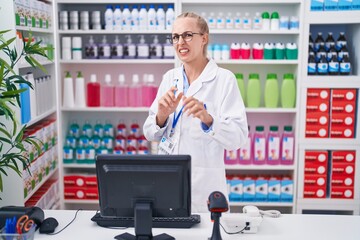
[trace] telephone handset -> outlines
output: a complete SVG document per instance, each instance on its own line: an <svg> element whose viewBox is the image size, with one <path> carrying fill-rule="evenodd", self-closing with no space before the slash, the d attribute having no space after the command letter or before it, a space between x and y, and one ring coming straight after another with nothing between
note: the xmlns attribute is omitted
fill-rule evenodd
<svg viewBox="0 0 360 240"><path fill-rule="evenodd" d="M258 217L260 216L260 212L258 208L256 206L248 205L246 206L244 206L243 209L243 213L250 217Z"/></svg>

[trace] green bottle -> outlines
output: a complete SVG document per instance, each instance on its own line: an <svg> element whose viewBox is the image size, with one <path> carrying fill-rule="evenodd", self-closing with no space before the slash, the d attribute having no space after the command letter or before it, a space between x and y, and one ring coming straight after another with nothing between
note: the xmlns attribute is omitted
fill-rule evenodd
<svg viewBox="0 0 360 240"><path fill-rule="evenodd" d="M91 142L85 149L85 159L86 163L90 164L94 164L95 162L95 149Z"/></svg>
<svg viewBox="0 0 360 240"><path fill-rule="evenodd" d="M70 134L76 138L76 139L80 137L80 127L76 120L73 120L72 124L70 126Z"/></svg>
<svg viewBox="0 0 360 240"><path fill-rule="evenodd" d="M113 126L110 121L111 120L106 120L106 122L104 126L104 136L107 136L114 137L114 130Z"/></svg>
<svg viewBox="0 0 360 240"><path fill-rule="evenodd" d="M279 86L277 78L277 75L273 73L271 73L267 75L267 77L265 85L264 99L265 107L268 108L276 108L278 107L279 95Z"/></svg>
<svg viewBox="0 0 360 240"><path fill-rule="evenodd" d="M104 128L100 121L98 120L97 119L96 125L94 127L94 133L93 131L94 136L96 135L101 137L101 139L104 135L103 136Z"/></svg>
<svg viewBox="0 0 360 240"><path fill-rule="evenodd" d="M249 78L247 88L247 94L246 92L247 99L247 107L256 108L260 107L261 95L261 85L259 77L259 74L253 73L252 72L249 76Z"/></svg>
<svg viewBox="0 0 360 240"><path fill-rule="evenodd" d="M293 108L295 107L296 95L296 86L295 82L294 75L290 73L286 73L288 74L284 74L284 78L282 82L281 89L281 107L284 108Z"/></svg>
<svg viewBox="0 0 360 240"><path fill-rule="evenodd" d="M84 135L85 134L88 138L91 138L93 133L92 132L92 127L90 123L88 122L90 121L85 121L85 125L84 123L82 130Z"/></svg>
<svg viewBox="0 0 360 240"><path fill-rule="evenodd" d="M239 73L237 73L235 74L237 81L237 82L241 95L242 98L245 104L246 101L246 98L245 85L243 77L243 74Z"/></svg>

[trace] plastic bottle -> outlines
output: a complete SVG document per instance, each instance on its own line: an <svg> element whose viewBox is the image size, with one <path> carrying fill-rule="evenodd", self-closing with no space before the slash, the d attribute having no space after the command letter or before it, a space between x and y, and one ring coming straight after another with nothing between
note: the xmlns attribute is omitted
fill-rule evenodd
<svg viewBox="0 0 360 240"><path fill-rule="evenodd" d="M107 43L106 35L104 35L102 41L102 42L103 43L99 44L99 58L102 59L109 59L111 56L111 49L110 44Z"/></svg>
<svg viewBox="0 0 360 240"><path fill-rule="evenodd" d="M72 108L75 106L74 99L73 80L71 76L70 72L67 71L64 79L64 83L63 102L63 107L68 108ZM30 100L29 98L29 102L30 104Z"/></svg>
<svg viewBox="0 0 360 240"><path fill-rule="evenodd" d="M111 46L111 58L115 59L119 59L123 58L123 45L120 43L118 35L116 35L115 38L114 42Z"/></svg>
<svg viewBox="0 0 360 240"><path fill-rule="evenodd" d="M331 59L331 57L332 59L334 54L336 59L338 62L338 54L335 47L335 43L330 43L330 47L327 53L327 56L326 57L329 62Z"/></svg>
<svg viewBox="0 0 360 240"><path fill-rule="evenodd" d="M113 9L111 5L107 5L107 8L104 15L105 23L105 30L113 30L113 24L114 20L113 15Z"/></svg>
<svg viewBox="0 0 360 240"><path fill-rule="evenodd" d="M292 165L294 162L294 134L292 130L292 126L284 126L284 130L281 139L281 159L280 163L283 165Z"/></svg>
<svg viewBox="0 0 360 240"><path fill-rule="evenodd" d="M133 5L131 13L131 30L137 30L135 31L139 30L139 24L140 26L139 19L139 12L138 7L137 5Z"/></svg>
<svg viewBox="0 0 360 240"><path fill-rule="evenodd" d="M82 75L81 71L79 71L77 76L75 80L75 106L78 107L86 107L85 94L85 81L83 76Z"/></svg>
<svg viewBox="0 0 360 240"><path fill-rule="evenodd" d="M318 34L315 40L314 45L314 49L317 53L318 49L319 51L320 45L321 44L323 43L324 45L324 40L322 34L322 32L318 32Z"/></svg>
<svg viewBox="0 0 360 240"><path fill-rule="evenodd" d="M232 44L231 42L230 51L230 58L233 59L240 59L241 53L241 47L240 43L234 42Z"/></svg>
<svg viewBox="0 0 360 240"><path fill-rule="evenodd" d="M270 16L269 12L263 12L261 16L262 18L262 30L270 30Z"/></svg>
<svg viewBox="0 0 360 240"><path fill-rule="evenodd" d="M250 126L248 126L248 132L249 132L246 144L241 148L239 150L239 164L246 165L247 165L251 164L253 160L252 158L253 150L252 152L253 140L252 135L250 131Z"/></svg>
<svg viewBox="0 0 360 240"><path fill-rule="evenodd" d="M145 59L149 58L149 46L145 41L144 35L139 35L140 39L138 44L137 45L137 58L141 59Z"/></svg>
<svg viewBox="0 0 360 240"><path fill-rule="evenodd" d="M124 44L124 49L123 47L124 53L124 58L127 59L132 59L136 58L136 45L132 43L132 39L130 35L125 35L126 39L127 37L127 42L128 43Z"/></svg>
<svg viewBox="0 0 360 240"><path fill-rule="evenodd" d="M131 13L129 9L129 6L125 4L123 9L122 16L122 29L127 31L131 30L131 24L132 20Z"/></svg>
<svg viewBox="0 0 360 240"><path fill-rule="evenodd" d="M253 108L257 108L260 107L261 94L261 85L259 77L259 74L253 73L252 72L249 76L249 78L247 88L246 97L247 103L247 107Z"/></svg>
<svg viewBox="0 0 360 240"><path fill-rule="evenodd" d="M324 52L320 53L320 58L317 64L317 73L320 75L327 75L328 73L328 62L326 58L326 53L322 53Z"/></svg>
<svg viewBox="0 0 360 240"><path fill-rule="evenodd" d="M267 43L264 44L264 59L269 59L267 60L275 59L275 45L272 43L267 42Z"/></svg>
<svg viewBox="0 0 360 240"><path fill-rule="evenodd" d="M95 133L92 138L92 144L95 150L95 152L99 152L98 151L101 146L102 139L99 135L95 135Z"/></svg>
<svg viewBox="0 0 360 240"><path fill-rule="evenodd" d="M84 125L83 126L82 131L84 135L85 135L89 138L91 138L93 134L92 126L91 125L88 120L86 120Z"/></svg>
<svg viewBox="0 0 360 240"><path fill-rule="evenodd" d="M339 36L336 41L336 50L339 51L340 51L343 46L346 45L347 45L347 41L345 35L345 33L344 32L340 32L339 35Z"/></svg>
<svg viewBox="0 0 360 240"><path fill-rule="evenodd" d="M115 8L113 15L114 26L114 30L118 30L116 31L122 30L122 13L119 5L116 5Z"/></svg>
<svg viewBox="0 0 360 240"><path fill-rule="evenodd" d="M102 103L101 105L105 107L113 107L114 105L114 86L111 81L111 76L110 74L106 74L105 77L105 82L101 88Z"/></svg>
<svg viewBox="0 0 360 240"><path fill-rule="evenodd" d="M325 43L321 43L320 42L319 47L316 54L316 59L318 63L320 59L322 54L326 55L325 56L325 58L326 58L327 53L325 49Z"/></svg>
<svg viewBox="0 0 360 240"><path fill-rule="evenodd" d="M150 88L151 89L149 99L148 106L152 106L151 105L155 99L156 97L158 88L156 84L155 83L154 75L153 74L149 74L148 77L148 85Z"/></svg>
<svg viewBox="0 0 360 240"><path fill-rule="evenodd" d="M144 135L143 134L138 137L138 154L149 154L148 142Z"/></svg>
<svg viewBox="0 0 360 240"><path fill-rule="evenodd" d="M95 162L95 158L96 152L94 147L92 143L90 141L90 144L86 147L85 148L85 163L90 164L94 164Z"/></svg>
<svg viewBox="0 0 360 240"><path fill-rule="evenodd" d="M245 42L244 41L241 45L240 54L241 52L241 58L244 59L250 59L251 52L250 49L250 44Z"/></svg>
<svg viewBox="0 0 360 240"><path fill-rule="evenodd" d="M336 52L332 54L331 53L332 57L328 60L328 67L329 75L338 75L339 71L339 63L338 61Z"/></svg>
<svg viewBox="0 0 360 240"><path fill-rule="evenodd" d="M314 41L312 37L312 33L310 31L309 33L309 46L311 46L314 50Z"/></svg>
<svg viewBox="0 0 360 240"><path fill-rule="evenodd" d="M248 30L250 30L252 27L252 23L250 22L252 22L248 12L245 12L245 15L243 19L243 29Z"/></svg>
<svg viewBox="0 0 360 240"><path fill-rule="evenodd" d="M147 26L148 30L156 30L156 12L153 4L151 4L148 11L147 19L148 23L147 21Z"/></svg>
<svg viewBox="0 0 360 240"><path fill-rule="evenodd" d="M31 118L34 119L37 115L37 99L36 97L38 89L36 89L35 85L35 81L34 76L32 72L28 72L25 79L33 86L33 89L29 88L30 102L30 110Z"/></svg>
<svg viewBox="0 0 360 240"><path fill-rule="evenodd" d="M273 73L269 73L271 74L267 74L267 77L265 85L264 98L264 103L266 108L274 108L278 107L279 91L279 86L278 82L277 75Z"/></svg>
<svg viewBox="0 0 360 240"><path fill-rule="evenodd" d="M270 30L279 30L280 25L280 21L278 12L274 12L271 14L270 25Z"/></svg>
<svg viewBox="0 0 360 240"><path fill-rule="evenodd" d="M140 90L141 90L139 82L139 75L137 74L133 74L132 79L132 85L129 86L129 101L128 103L130 107L137 107L141 106L141 99Z"/></svg>
<svg viewBox="0 0 360 240"><path fill-rule="evenodd" d="M223 12L219 12L217 17L216 24L216 28L219 29L224 29L226 24L225 23L225 19L223 15Z"/></svg>
<svg viewBox="0 0 360 240"><path fill-rule="evenodd" d="M163 44L163 58L168 59L173 59L175 56L175 51L173 45L171 44L167 41Z"/></svg>
<svg viewBox="0 0 360 240"><path fill-rule="evenodd" d="M73 120L70 126L70 130L69 132L71 136L75 137L75 139L78 139L80 136L80 127L76 120Z"/></svg>
<svg viewBox="0 0 360 240"><path fill-rule="evenodd" d="M264 57L264 47L262 43L254 43L253 46L252 51L253 59L263 59Z"/></svg>
<svg viewBox="0 0 360 240"><path fill-rule="evenodd" d="M293 108L295 107L296 95L296 86L295 82L294 75L290 73L286 73L288 74L284 74L284 75L281 87L281 107L284 108Z"/></svg>
<svg viewBox="0 0 360 240"><path fill-rule="evenodd" d="M253 141L253 164L257 165L261 165L266 163L266 137L264 131L264 126L256 126L256 130L254 134Z"/></svg>
<svg viewBox="0 0 360 240"><path fill-rule="evenodd" d="M106 120L104 127L104 134L105 136L109 136L113 138L114 136L114 130L113 126L110 121L111 120Z"/></svg>
<svg viewBox="0 0 360 240"><path fill-rule="evenodd" d="M152 59L161 59L163 56L163 46L159 43L158 36L159 35L153 35L154 39L153 38L153 42L151 45L150 43L149 56Z"/></svg>
<svg viewBox="0 0 360 240"><path fill-rule="evenodd" d="M120 74L118 77L118 83L115 87L115 106L118 107L127 107L128 105L128 86L125 82L125 78L124 74Z"/></svg>
<svg viewBox="0 0 360 240"><path fill-rule="evenodd" d="M238 157L239 150L238 149L236 150L225 150L224 153L224 162L227 166L228 165L238 164L239 155Z"/></svg>
<svg viewBox="0 0 360 240"><path fill-rule="evenodd" d="M89 42L90 43L86 44L85 49L85 58L90 59L94 59L98 58L98 47L94 42L93 36L90 36Z"/></svg>
<svg viewBox="0 0 360 240"><path fill-rule="evenodd" d="M349 58L349 52L347 48L347 46L348 45L344 44L341 49L338 53L338 61L341 62L343 58L343 56L346 52L348 55Z"/></svg>
<svg viewBox="0 0 360 240"><path fill-rule="evenodd" d="M113 153L119 155L125 154L125 149L120 146L115 146L114 149Z"/></svg>
<svg viewBox="0 0 360 240"><path fill-rule="evenodd" d="M101 139L104 135L104 127L100 120L97 120L95 126L94 125L94 130L93 132L94 136L99 136Z"/></svg>
<svg viewBox="0 0 360 240"><path fill-rule="evenodd" d="M235 74L239 90L241 94L241 96L244 102L246 102L246 96L245 83L243 78L243 74L239 73L237 73Z"/></svg>
<svg viewBox="0 0 360 240"><path fill-rule="evenodd" d="M221 60L221 46L219 44L215 44L213 50L213 59L217 61Z"/></svg>
<svg viewBox="0 0 360 240"><path fill-rule="evenodd" d="M225 26L226 29L233 29L234 27L234 20L232 16L232 13L230 12L229 11L226 17Z"/></svg>
<svg viewBox="0 0 360 240"><path fill-rule="evenodd" d="M309 52L307 72L308 72L308 75L316 75L317 71L317 65L314 52Z"/></svg>
<svg viewBox="0 0 360 240"><path fill-rule="evenodd" d="M21 113L21 124L25 124L29 122L31 120L30 99L30 88L27 84L23 83L20 83L20 89L26 89L24 92L20 93Z"/></svg>
<svg viewBox="0 0 360 240"><path fill-rule="evenodd" d="M221 59L224 60L229 60L230 58L230 50L228 45L227 44L223 44L221 48Z"/></svg>
<svg viewBox="0 0 360 240"><path fill-rule="evenodd" d="M270 126L270 130L268 134L267 145L267 164L272 165L276 165L280 164L280 135L278 131L278 126Z"/></svg>
<svg viewBox="0 0 360 240"><path fill-rule="evenodd" d="M104 136L102 140L102 143L109 153L112 153L113 151L114 146L113 142L113 138L111 136L104 134Z"/></svg>
<svg viewBox="0 0 360 240"><path fill-rule="evenodd" d="M165 28L167 30L171 30L172 28L172 26L175 20L175 15L174 8L173 4L169 4L167 10L165 14L166 21Z"/></svg>
<svg viewBox="0 0 360 240"><path fill-rule="evenodd" d="M78 146L80 146L84 148L88 146L90 142L90 140L88 136L87 137L86 133L82 132L82 133L78 140Z"/></svg>
<svg viewBox="0 0 360 240"><path fill-rule="evenodd" d="M243 28L242 23L241 13L240 12L236 12L236 14L234 18L234 28L237 29L241 29Z"/></svg>
<svg viewBox="0 0 360 240"><path fill-rule="evenodd" d="M100 85L97 81L96 76L95 74L91 74L90 81L91 82L87 83L87 106L90 107L99 107L100 105Z"/></svg>
<svg viewBox="0 0 360 240"><path fill-rule="evenodd" d="M207 20L209 28L210 29L215 29L217 25L217 19L216 21L214 12L210 12L210 14Z"/></svg>
<svg viewBox="0 0 360 240"><path fill-rule="evenodd" d="M349 57L348 53L343 53L343 57L340 63L340 75L350 75L351 71L351 65L348 55Z"/></svg>
<svg viewBox="0 0 360 240"><path fill-rule="evenodd" d="M165 30L166 19L165 18L165 12L163 8L163 5L158 5L158 8L156 12L156 29L159 30Z"/></svg>
<svg viewBox="0 0 360 240"><path fill-rule="evenodd" d="M140 127L136 120L132 120L132 123L130 127L130 134L133 134L137 139L140 135Z"/></svg>
<svg viewBox="0 0 360 240"><path fill-rule="evenodd" d="M144 4L142 4L139 12L139 30L147 30L147 22L148 24L147 15L148 15L146 7Z"/></svg>
<svg viewBox="0 0 360 240"><path fill-rule="evenodd" d="M65 145L63 148L63 163L66 164L70 164L74 162L74 151L72 147L68 145Z"/></svg>
<svg viewBox="0 0 360 240"><path fill-rule="evenodd" d="M334 40L332 32L328 32L328 35L325 41L325 50L328 51L329 51L331 44L335 44L335 40Z"/></svg>
<svg viewBox="0 0 360 240"><path fill-rule="evenodd" d="M253 20L253 29L256 30L261 30L262 28L262 19L260 15L260 12L256 12L254 17Z"/></svg>
<svg viewBox="0 0 360 240"><path fill-rule="evenodd" d="M96 150L96 154L109 154L110 152L105 145L106 144L102 141L99 148L97 149Z"/></svg>

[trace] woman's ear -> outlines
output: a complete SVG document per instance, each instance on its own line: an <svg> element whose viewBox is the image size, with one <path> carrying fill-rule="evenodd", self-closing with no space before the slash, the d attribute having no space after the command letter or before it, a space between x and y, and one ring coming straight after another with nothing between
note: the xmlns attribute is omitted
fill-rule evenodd
<svg viewBox="0 0 360 240"><path fill-rule="evenodd" d="M202 38L203 36L202 40L203 38L203 45L206 45L208 43L209 39L209 34L205 33L206 34L203 34Z"/></svg>

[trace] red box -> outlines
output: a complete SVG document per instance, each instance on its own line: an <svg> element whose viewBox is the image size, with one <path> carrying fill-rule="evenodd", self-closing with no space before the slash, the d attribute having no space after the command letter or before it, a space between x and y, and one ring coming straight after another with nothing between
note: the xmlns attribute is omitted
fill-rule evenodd
<svg viewBox="0 0 360 240"><path fill-rule="evenodd" d="M325 174L322 175L318 174L304 174L304 186L312 186L321 187L326 186L327 182L327 175Z"/></svg>
<svg viewBox="0 0 360 240"><path fill-rule="evenodd" d="M310 113L310 112L306 114L306 125L318 125L323 126L329 124L329 113L320 113L316 112Z"/></svg>
<svg viewBox="0 0 360 240"><path fill-rule="evenodd" d="M304 186L304 190L303 195L304 198L326 198L326 186L320 187L308 186Z"/></svg>
<svg viewBox="0 0 360 240"><path fill-rule="evenodd" d="M354 102L355 104L356 98L356 89L333 89L332 92L332 101L345 101Z"/></svg>
<svg viewBox="0 0 360 240"><path fill-rule="evenodd" d="M337 162L332 164L332 175L335 176L354 176L355 172L355 164L353 163L337 163Z"/></svg>
<svg viewBox="0 0 360 240"><path fill-rule="evenodd" d="M355 114L339 113L333 113L331 117L331 125L338 126L345 126L349 127L350 126L354 127L355 123Z"/></svg>
<svg viewBox="0 0 360 240"><path fill-rule="evenodd" d="M94 187L90 188L87 188L85 192L86 198L86 199L90 199L94 200L95 199L99 199L99 196L97 188L93 188Z"/></svg>
<svg viewBox="0 0 360 240"><path fill-rule="evenodd" d="M330 196L331 198L344 199L353 199L354 197L354 188L352 187L331 187Z"/></svg>
<svg viewBox="0 0 360 240"><path fill-rule="evenodd" d="M308 138L328 138L329 134L329 126L327 125L322 126L320 125L307 125L305 131L305 137Z"/></svg>
<svg viewBox="0 0 360 240"><path fill-rule="evenodd" d="M85 188L77 187L65 187L64 190L64 198L67 199L86 199L86 190Z"/></svg>
<svg viewBox="0 0 360 240"><path fill-rule="evenodd" d="M86 177L85 180L85 184L87 188L97 188L98 184L97 186L97 179L96 175L90 175Z"/></svg>
<svg viewBox="0 0 360 240"><path fill-rule="evenodd" d="M328 151L312 151L309 150L305 151L305 163L308 162L317 163L327 165L328 159L329 154Z"/></svg>
<svg viewBox="0 0 360 240"><path fill-rule="evenodd" d="M328 102L330 98L330 89L322 89L312 88L308 88L307 91L307 98L308 100L313 99L324 100Z"/></svg>
<svg viewBox="0 0 360 240"><path fill-rule="evenodd" d="M327 164L318 164L310 162L305 162L305 166L304 171L305 174L313 174L326 175L327 171Z"/></svg>
<svg viewBox="0 0 360 240"><path fill-rule="evenodd" d="M337 175L332 175L331 178L331 186L346 187L354 186L354 178L353 176Z"/></svg>
<svg viewBox="0 0 360 240"><path fill-rule="evenodd" d="M355 112L356 106L355 102L337 101L333 102L332 101L332 105L331 110L333 114L336 113L343 113L354 114Z"/></svg>
<svg viewBox="0 0 360 240"><path fill-rule="evenodd" d="M64 176L64 185L67 186L74 186L83 187L85 186L85 182L86 176L84 175L68 175Z"/></svg>
<svg viewBox="0 0 360 240"><path fill-rule="evenodd" d="M315 112L328 113L330 108L328 100L327 102L321 101L323 100L313 99L309 99L307 100L306 109L307 113L310 112Z"/></svg>
<svg viewBox="0 0 360 240"><path fill-rule="evenodd" d="M332 151L332 162L335 163L355 163L356 152L354 151L349 151L343 150L345 151Z"/></svg>
<svg viewBox="0 0 360 240"><path fill-rule="evenodd" d="M330 138L354 138L355 135L354 130L355 132L354 126L346 127L348 126L343 126L331 125L330 136Z"/></svg>

